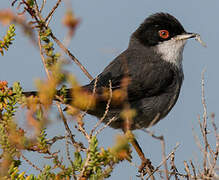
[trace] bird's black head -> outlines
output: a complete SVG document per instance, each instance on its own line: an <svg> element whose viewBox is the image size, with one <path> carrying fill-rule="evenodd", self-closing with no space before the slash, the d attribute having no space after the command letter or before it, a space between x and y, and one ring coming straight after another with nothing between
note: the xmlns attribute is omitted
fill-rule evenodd
<svg viewBox="0 0 219 180"><path fill-rule="evenodd" d="M167 13L157 13L148 17L133 34L133 36L139 40L140 42L146 46L152 46L156 45L161 42L166 41L178 35L180 35L186 33L186 32L181 24L176 18L171 15Z"/></svg>

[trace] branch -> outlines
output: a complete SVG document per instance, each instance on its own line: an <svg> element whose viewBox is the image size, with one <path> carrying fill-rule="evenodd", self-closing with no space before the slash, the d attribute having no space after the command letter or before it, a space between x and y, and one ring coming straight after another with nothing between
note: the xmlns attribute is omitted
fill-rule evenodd
<svg viewBox="0 0 219 180"><path fill-rule="evenodd" d="M91 80L93 80L93 78L90 74L86 69L74 55L60 42L52 32L51 31L51 36L52 38L63 51L77 64L87 77Z"/></svg>

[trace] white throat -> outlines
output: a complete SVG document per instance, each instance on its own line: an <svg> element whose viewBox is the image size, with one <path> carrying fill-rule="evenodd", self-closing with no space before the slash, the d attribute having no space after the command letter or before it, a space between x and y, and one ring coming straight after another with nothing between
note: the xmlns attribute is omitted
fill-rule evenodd
<svg viewBox="0 0 219 180"><path fill-rule="evenodd" d="M168 62L172 63L178 67L178 68L182 68L183 51L185 44L187 40L177 40L173 38L171 39L163 42L157 45L155 50L160 54L163 59L164 60Z"/></svg>

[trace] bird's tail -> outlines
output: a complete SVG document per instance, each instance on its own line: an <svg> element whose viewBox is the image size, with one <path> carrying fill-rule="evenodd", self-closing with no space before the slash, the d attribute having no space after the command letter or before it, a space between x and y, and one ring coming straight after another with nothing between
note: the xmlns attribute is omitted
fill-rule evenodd
<svg viewBox="0 0 219 180"><path fill-rule="evenodd" d="M72 98L72 93L73 89L72 88L68 88L64 90L64 93L62 89L57 90L56 93L57 96L64 95L64 97L66 101L67 104L71 102L73 97ZM26 97L34 96L35 97L39 95L39 91L27 91L23 92L23 95ZM80 88L87 92L92 93L92 88L90 84L83 86ZM57 100L55 97L54 100Z"/></svg>
<svg viewBox="0 0 219 180"><path fill-rule="evenodd" d="M25 97L29 97L32 96L37 97L39 95L39 91L27 91L22 93ZM63 94L65 94L66 103L68 104L72 99L71 89L67 89L64 91L67 91ZM62 93L63 95L62 90L57 90L56 93L56 95L60 96ZM59 100L54 97L54 100L59 101Z"/></svg>
<svg viewBox="0 0 219 180"><path fill-rule="evenodd" d="M38 92L36 91L25 91L27 92L23 92L23 95L27 97L33 96L37 96Z"/></svg>

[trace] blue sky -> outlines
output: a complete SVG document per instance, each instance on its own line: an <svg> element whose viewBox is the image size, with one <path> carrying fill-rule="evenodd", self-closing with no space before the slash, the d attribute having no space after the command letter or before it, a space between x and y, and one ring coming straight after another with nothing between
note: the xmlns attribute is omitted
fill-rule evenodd
<svg viewBox="0 0 219 180"><path fill-rule="evenodd" d="M219 100L219 86L218 82L219 72L218 46L219 26L218 20L219 14L218 9L219 5L219 1L215 1L195 0L191 1L157 0L113 0L109 1L99 0L86 1L80 0L73 0L72 7L77 17L81 18L81 23L69 47L72 52L82 63L94 77L100 73L106 65L121 52L127 48L130 36L146 17L155 12L167 12L178 18L188 32L196 32L200 34L207 45L206 49L194 40L189 40L185 48L183 65L185 78L178 102L168 116L151 129L157 134L165 136L166 142L166 153L170 152L178 141L181 144L176 153L176 163L182 170L183 166L183 160L197 159L200 155L192 134L192 127L198 132L198 115L202 114L201 93L201 73L205 68L205 89L208 113L214 112L217 119ZM34 79L46 77L38 50L32 46L29 40L24 36L19 28L16 29L17 36L14 44L5 55L0 57L1 63L0 80L6 80L11 84L15 81L20 81L24 89L29 90L35 89L34 83ZM161 162L161 153L160 142L152 138L148 134L138 129L135 133L146 155L151 159L155 166ZM136 179L137 169L128 163L121 163L115 170L110 179ZM65 9L64 3L57 11L54 16L55 20L51 25L57 37L61 40L65 34L61 22ZM115 135L122 132L109 128L107 128L99 138L101 146L106 147L113 144ZM85 84L90 82L73 62L69 69L74 73L81 84ZM64 128L60 122L55 122L49 127L48 134L50 136L60 134L64 134ZM94 117L88 116L85 118L89 127L96 121ZM10 3L5 0L0 2L1 9L10 7ZM139 165L140 161L135 152L133 152L133 162ZM22 169L34 173L34 171L29 169L28 165L24 165ZM4 28L0 27L3 31L0 31L0 36L4 35ZM58 149L62 148L61 144L54 147ZM22 119L24 115L18 113ZM42 167L41 161L38 165ZM52 8L52 3L48 5ZM31 158L35 158L34 153Z"/></svg>

